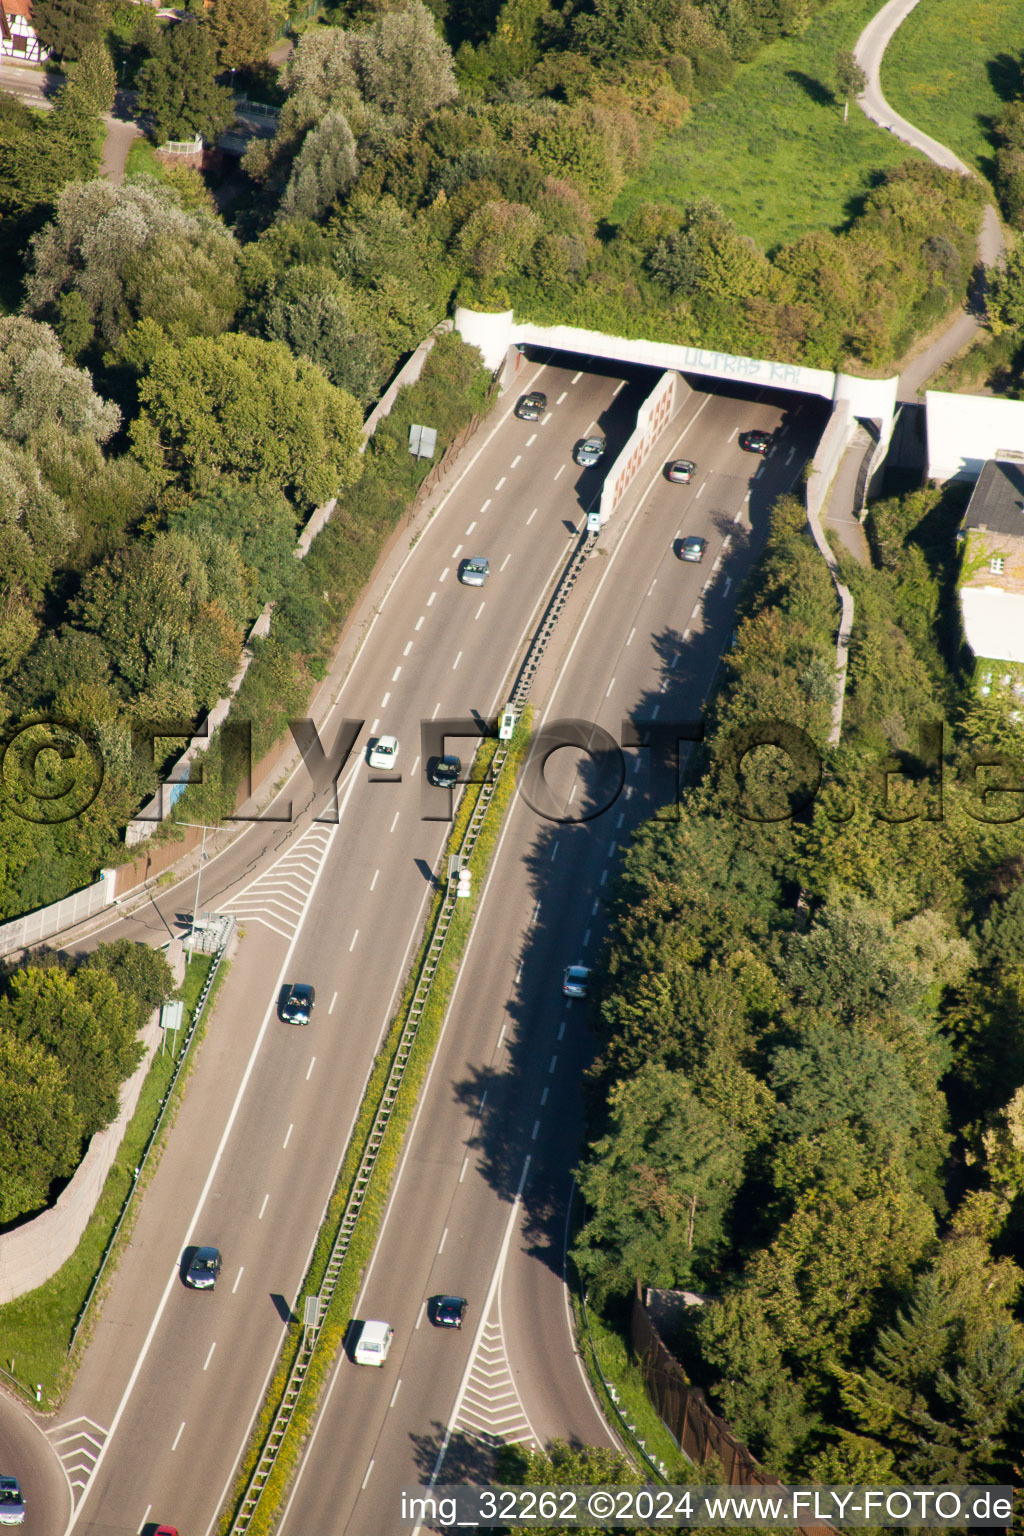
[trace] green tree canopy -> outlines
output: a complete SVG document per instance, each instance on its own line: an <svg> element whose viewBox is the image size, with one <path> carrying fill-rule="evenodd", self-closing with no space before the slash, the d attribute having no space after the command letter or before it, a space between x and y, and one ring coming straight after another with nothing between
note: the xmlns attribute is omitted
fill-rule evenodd
<svg viewBox="0 0 1024 1536"><path fill-rule="evenodd" d="M113 978L97 970L83 969L74 977L58 965L43 969L31 966L12 975L6 993L0 1000L0 1039L7 1035L42 1048L59 1064L72 1093L77 1114L81 1117L82 1133L87 1138L111 1122L117 1114L120 1084L133 1072L140 1059L142 1049L136 1038L136 1001L122 995Z"/></svg>
<svg viewBox="0 0 1024 1536"><path fill-rule="evenodd" d="M193 338L178 346L167 344L157 350L140 386L141 414L131 431L139 458L157 473L167 470L190 490L204 490L218 472L248 479L261 488L281 488L306 507L324 501L358 478L362 468L359 453L361 414L355 400L332 385L318 366L293 357L284 345L244 335L229 335L216 338Z"/></svg>
<svg viewBox="0 0 1024 1536"><path fill-rule="evenodd" d="M16 442L25 442L47 428L57 428L71 436L86 436L97 442L106 442L120 425L121 413L113 403L104 401L95 393L89 373L67 363L53 328L21 316L0 317L0 434Z"/></svg>
<svg viewBox="0 0 1024 1536"><path fill-rule="evenodd" d="M103 179L68 187L61 196L55 218L32 242L33 269L26 282L27 308L40 316L61 315L70 296L78 296L87 340L103 347L116 346L125 330L149 317L171 335L220 334L230 325L238 304L237 270L238 246L217 218L202 209L184 211L177 191L149 177L115 187Z"/></svg>
<svg viewBox="0 0 1024 1536"><path fill-rule="evenodd" d="M33 28L43 44L62 59L75 60L81 58L88 46L102 43L108 20L108 7L103 0L34 0L32 11Z"/></svg>
<svg viewBox="0 0 1024 1536"><path fill-rule="evenodd" d="M62 1063L41 1044L0 1028L0 1225L45 1207L52 1180L72 1174L80 1156L84 1122L68 1083L68 1076Z"/></svg>
<svg viewBox="0 0 1024 1536"><path fill-rule="evenodd" d="M274 25L268 0L214 0L209 15L209 27L215 46L219 69L238 68L257 63L264 59L273 40Z"/></svg>
<svg viewBox="0 0 1024 1536"><path fill-rule="evenodd" d="M612 1130L594 1146L577 1176L589 1215L572 1252L581 1273L598 1298L611 1290L629 1290L636 1281L672 1285L688 1282L713 1256L721 1243L724 1215L741 1179L742 1150L730 1127L703 1105L684 1076L651 1063L609 1094Z"/></svg>
<svg viewBox="0 0 1024 1536"><path fill-rule="evenodd" d="M216 44L209 27L196 17L188 15L165 31L137 75L137 107L152 119L156 144L171 140L188 140L198 135L212 142L234 121L234 109L230 89L217 83L218 64Z"/></svg>

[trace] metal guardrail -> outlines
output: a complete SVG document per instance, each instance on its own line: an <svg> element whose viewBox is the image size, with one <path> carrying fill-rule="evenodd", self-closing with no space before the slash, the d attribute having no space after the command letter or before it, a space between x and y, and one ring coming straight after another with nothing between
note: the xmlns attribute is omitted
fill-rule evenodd
<svg viewBox="0 0 1024 1536"><path fill-rule="evenodd" d="M457 879L448 878L445 893L376 1114L351 1189L316 1302L316 1325L306 1327L278 1407L228 1536L245 1536L272 1472L292 1419L342 1271L431 991L457 904ZM579 539L558 582L515 681L510 700L518 713L525 706L541 659L595 539L585 532ZM459 850L457 865L464 865L474 849L509 752L508 744L500 742L490 764L490 773L482 785Z"/></svg>

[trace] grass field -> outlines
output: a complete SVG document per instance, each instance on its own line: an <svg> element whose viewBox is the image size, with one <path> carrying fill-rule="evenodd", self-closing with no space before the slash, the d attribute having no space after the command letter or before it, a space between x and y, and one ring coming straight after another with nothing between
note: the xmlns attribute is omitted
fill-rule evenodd
<svg viewBox="0 0 1024 1536"><path fill-rule="evenodd" d="M1006 102L1024 90L1020 58L1024 45L1024 11L1019 0L922 0L894 36L884 56L881 75L883 91L894 110L949 147L967 163L989 177L993 147L989 127Z"/></svg>
<svg viewBox="0 0 1024 1536"><path fill-rule="evenodd" d="M639 203L650 200L682 204L705 196L716 202L744 233L769 250L808 231L843 227L878 174L911 157L914 153L867 120L854 105L844 126L841 108L832 97L830 82L837 50L850 47L878 6L878 0L839 0L800 37L786 39L763 50L754 62L739 67L732 86L696 107L688 124L660 140L647 172L622 191L611 213L618 223ZM951 13L955 6L998 4L1009 12L1010 0L940 0ZM923 0L922 11L935 2Z"/></svg>

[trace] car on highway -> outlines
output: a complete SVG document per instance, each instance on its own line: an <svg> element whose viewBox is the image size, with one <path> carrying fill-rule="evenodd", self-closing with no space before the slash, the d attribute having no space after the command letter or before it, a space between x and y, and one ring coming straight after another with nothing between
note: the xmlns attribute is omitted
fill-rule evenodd
<svg viewBox="0 0 1024 1536"><path fill-rule="evenodd" d="M468 1304L466 1298L452 1295L443 1295L434 1298L430 1310L432 1323L437 1327L461 1329Z"/></svg>
<svg viewBox="0 0 1024 1536"><path fill-rule="evenodd" d="M576 964L566 968L563 978L563 994L568 997L581 998L586 996L590 972L590 968Z"/></svg>
<svg viewBox="0 0 1024 1536"><path fill-rule="evenodd" d="M531 391L521 398L516 407L515 413L518 418L527 421L537 421L547 408L547 395L540 391Z"/></svg>
<svg viewBox="0 0 1024 1536"><path fill-rule="evenodd" d="M682 562L698 563L703 560L708 540L699 536L687 536L681 542L679 554Z"/></svg>
<svg viewBox="0 0 1024 1536"><path fill-rule="evenodd" d="M391 735L383 735L376 738L370 747L368 755L368 763L371 768L389 770L395 767L399 751L399 743L397 738Z"/></svg>
<svg viewBox="0 0 1024 1536"><path fill-rule="evenodd" d="M681 459L672 461L668 466L667 477L670 482L683 484L690 483L698 466L692 461Z"/></svg>
<svg viewBox="0 0 1024 1536"><path fill-rule="evenodd" d="M303 983L298 983L290 986L279 1011L280 1017L283 1022L301 1025L308 1025L315 1005L315 990L313 986Z"/></svg>
<svg viewBox="0 0 1024 1536"><path fill-rule="evenodd" d="M461 583L468 586L480 587L484 585L490 573L490 568L488 559L484 557L472 557L462 562L459 569L458 578Z"/></svg>
<svg viewBox="0 0 1024 1536"><path fill-rule="evenodd" d="M202 1246L197 1248L189 1264L186 1276L186 1284L193 1289L213 1289L222 1268L222 1255L216 1247Z"/></svg>
<svg viewBox="0 0 1024 1536"><path fill-rule="evenodd" d="M770 450L773 444L773 435L770 431L756 429L739 434L739 446L743 451L766 455Z"/></svg>
<svg viewBox="0 0 1024 1536"><path fill-rule="evenodd" d="M603 456L606 448L606 441L604 437L595 435L586 438L576 445L574 452L576 463L583 467L592 467L598 463Z"/></svg>
<svg viewBox="0 0 1024 1536"><path fill-rule="evenodd" d="M155 1528L153 1536L179 1536L178 1528L162 1525Z"/></svg>
<svg viewBox="0 0 1024 1536"><path fill-rule="evenodd" d="M457 784L462 765L459 757L452 755L446 755L432 761L428 773L429 780L435 787L452 788Z"/></svg>
<svg viewBox="0 0 1024 1536"><path fill-rule="evenodd" d="M26 1513L24 1500L17 1480L11 1475L0 1475L0 1525L19 1525L24 1522Z"/></svg>
<svg viewBox="0 0 1024 1536"><path fill-rule="evenodd" d="M362 1324L362 1328L354 1349L354 1359L357 1364L381 1367L385 1363L393 1338L393 1329L387 1322L378 1320L368 1320Z"/></svg>

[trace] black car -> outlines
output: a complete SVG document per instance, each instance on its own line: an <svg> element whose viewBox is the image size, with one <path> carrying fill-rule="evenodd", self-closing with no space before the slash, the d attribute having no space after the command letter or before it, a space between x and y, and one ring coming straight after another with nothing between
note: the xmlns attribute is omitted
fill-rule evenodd
<svg viewBox="0 0 1024 1536"><path fill-rule="evenodd" d="M309 984L294 984L288 991L279 1011L281 1021L301 1025L308 1025L315 1003L315 989Z"/></svg>
<svg viewBox="0 0 1024 1536"><path fill-rule="evenodd" d="M773 436L771 432L759 429L740 433L738 441L740 448L744 451L765 455L770 451L773 443Z"/></svg>
<svg viewBox="0 0 1024 1536"><path fill-rule="evenodd" d="M451 788L456 785L462 767L460 759L454 755L445 755L432 762L429 777L432 784L438 787Z"/></svg>
<svg viewBox="0 0 1024 1536"><path fill-rule="evenodd" d="M462 1297L445 1295L434 1298L432 1310L432 1319L435 1326L440 1327L461 1329L467 1306L467 1299Z"/></svg>
<svg viewBox="0 0 1024 1536"><path fill-rule="evenodd" d="M528 421L537 421L547 408L547 396L541 391L531 391L520 400L516 407L515 414L520 419Z"/></svg>
<svg viewBox="0 0 1024 1536"><path fill-rule="evenodd" d="M210 1246L202 1246L196 1250L189 1265L186 1277L186 1284L193 1289L213 1289L222 1268L222 1257L219 1250Z"/></svg>

